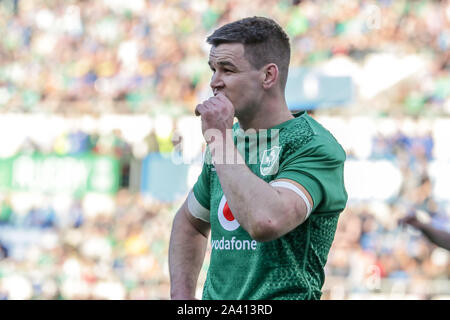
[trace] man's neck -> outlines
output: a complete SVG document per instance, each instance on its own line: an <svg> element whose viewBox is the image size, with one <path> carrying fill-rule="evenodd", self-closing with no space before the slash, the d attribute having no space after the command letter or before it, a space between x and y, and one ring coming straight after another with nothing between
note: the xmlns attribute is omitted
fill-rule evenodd
<svg viewBox="0 0 450 320"><path fill-rule="evenodd" d="M249 115L248 117L238 117L239 125L244 131L249 129L253 129L257 130L262 129L267 129L275 126L294 118L292 114L289 110L285 102L279 102L278 100L278 104L268 105L260 108L256 114Z"/></svg>

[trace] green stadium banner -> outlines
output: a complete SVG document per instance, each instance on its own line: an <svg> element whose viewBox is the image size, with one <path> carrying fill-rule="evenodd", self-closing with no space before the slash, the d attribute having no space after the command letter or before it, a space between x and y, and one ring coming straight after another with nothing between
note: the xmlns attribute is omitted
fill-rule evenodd
<svg viewBox="0 0 450 320"><path fill-rule="evenodd" d="M12 159L8 158L6 159L0 159L0 192L8 191L9 190L11 185L10 180L11 182L11 177Z"/></svg>
<svg viewBox="0 0 450 320"><path fill-rule="evenodd" d="M14 157L5 159L0 159L0 191L40 192L50 194L64 193L76 196L81 196L89 192L112 194L116 193L119 187L119 181L120 167L118 159L108 156L89 154L59 156L61 155L49 155L35 154L33 155L18 155Z"/></svg>

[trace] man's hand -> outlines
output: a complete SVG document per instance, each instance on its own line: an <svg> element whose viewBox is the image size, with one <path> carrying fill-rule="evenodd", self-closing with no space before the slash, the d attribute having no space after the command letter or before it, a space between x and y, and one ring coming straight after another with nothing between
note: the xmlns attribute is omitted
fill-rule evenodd
<svg viewBox="0 0 450 320"><path fill-rule="evenodd" d="M212 97L200 104L196 105L195 113L197 116L201 116L202 126L202 132L209 143L207 136L210 136L207 131L211 129L215 129L214 131L218 130L224 137L227 129L231 129L233 124L234 118L234 107L230 100L222 93L218 93L217 95Z"/></svg>
<svg viewBox="0 0 450 320"><path fill-rule="evenodd" d="M403 218L398 221L399 224L404 226L406 225L410 225L416 228L421 229L421 227L424 225L418 219L415 214L410 214Z"/></svg>
<svg viewBox="0 0 450 320"><path fill-rule="evenodd" d="M440 229L434 227L430 224L423 223L419 220L415 214L406 216L398 222L402 225L410 225L418 229L432 242L436 245L445 249L450 250L450 232Z"/></svg>

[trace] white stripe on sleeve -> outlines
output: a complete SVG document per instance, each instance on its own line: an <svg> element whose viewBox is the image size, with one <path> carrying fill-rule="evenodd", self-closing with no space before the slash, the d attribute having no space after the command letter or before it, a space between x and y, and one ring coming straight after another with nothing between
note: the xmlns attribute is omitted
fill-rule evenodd
<svg viewBox="0 0 450 320"><path fill-rule="evenodd" d="M270 182L270 186L285 188L289 189L293 191L299 195L301 197L305 204L307 209L307 213L305 219L306 220L309 216L312 210L310 203L305 194L295 185L286 181L274 181Z"/></svg>
<svg viewBox="0 0 450 320"><path fill-rule="evenodd" d="M210 211L202 206L198 201L195 196L193 190L191 189L188 196L187 202L188 208L192 216L199 219L209 223L210 221Z"/></svg>

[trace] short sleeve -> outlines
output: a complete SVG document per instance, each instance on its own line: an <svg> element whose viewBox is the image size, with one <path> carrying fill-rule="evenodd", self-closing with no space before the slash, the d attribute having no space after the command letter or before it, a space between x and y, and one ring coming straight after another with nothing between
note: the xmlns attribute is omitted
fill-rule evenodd
<svg viewBox="0 0 450 320"><path fill-rule="evenodd" d="M324 211L331 212L344 210L347 199L347 195L344 184L343 171L346 156L344 151L340 145L335 141L323 137L315 136L311 141L292 154L282 161L279 172L275 179L290 179L302 185L309 193L313 200L313 206L312 211Z"/></svg>
<svg viewBox="0 0 450 320"><path fill-rule="evenodd" d="M210 211L210 174L211 166L207 161L209 153L207 148L205 155L205 160L203 164L202 171L193 187L193 192L196 199L201 206Z"/></svg>

